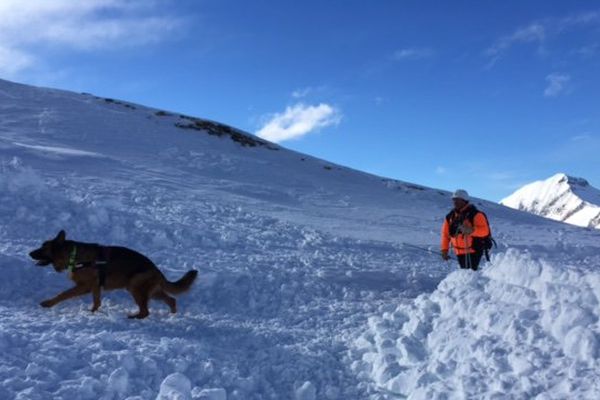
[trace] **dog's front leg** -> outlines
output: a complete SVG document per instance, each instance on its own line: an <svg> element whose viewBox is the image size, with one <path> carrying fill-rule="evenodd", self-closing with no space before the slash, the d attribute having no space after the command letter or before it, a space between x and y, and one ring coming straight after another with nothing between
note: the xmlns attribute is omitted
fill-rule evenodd
<svg viewBox="0 0 600 400"><path fill-rule="evenodd" d="M94 312L96 311L100 308L101 304L101 288L99 285L95 285L92 289L93 301L93 306L91 310L89 311Z"/></svg>
<svg viewBox="0 0 600 400"><path fill-rule="evenodd" d="M80 296L89 292L91 288L82 286L76 286L63 292L52 298L41 302L40 305L47 308L55 305L65 300L75 297Z"/></svg>

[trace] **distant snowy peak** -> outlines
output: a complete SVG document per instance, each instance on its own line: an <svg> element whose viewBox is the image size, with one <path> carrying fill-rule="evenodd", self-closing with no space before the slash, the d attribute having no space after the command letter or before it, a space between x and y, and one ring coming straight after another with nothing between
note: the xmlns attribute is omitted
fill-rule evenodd
<svg viewBox="0 0 600 400"><path fill-rule="evenodd" d="M600 229L600 190L591 186L587 180L559 173L543 181L536 181L521 188L507 198L503 199L500 203L506 206L535 214L552 219L575 225Z"/></svg>
<svg viewBox="0 0 600 400"><path fill-rule="evenodd" d="M557 178L559 183L565 183L571 186L572 187L589 187L590 185L588 181L582 178L575 177L569 176L561 173L556 175L552 178Z"/></svg>

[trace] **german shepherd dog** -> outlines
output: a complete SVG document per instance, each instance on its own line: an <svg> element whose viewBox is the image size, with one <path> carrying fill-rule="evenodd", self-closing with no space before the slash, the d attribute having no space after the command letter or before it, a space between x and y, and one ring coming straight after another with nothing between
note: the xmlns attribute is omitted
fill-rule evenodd
<svg viewBox="0 0 600 400"><path fill-rule="evenodd" d="M40 302L41 307L51 307L65 300L92 292L93 302L92 312L97 311L101 305L101 289L110 290L123 288L129 291L139 308L137 313L128 317L142 319L149 315L148 304L150 299L160 300L168 305L172 313L176 313L176 300L168 294L177 295L188 290L196 278L197 270L190 270L182 278L175 282L168 281L154 263L142 254L124 247L104 246L67 240L65 231L60 231L55 238L44 242L41 247L33 251L29 254L31 258L37 261L37 265L44 266L51 264L58 273L68 269L70 279L75 282L75 286L50 299Z"/></svg>

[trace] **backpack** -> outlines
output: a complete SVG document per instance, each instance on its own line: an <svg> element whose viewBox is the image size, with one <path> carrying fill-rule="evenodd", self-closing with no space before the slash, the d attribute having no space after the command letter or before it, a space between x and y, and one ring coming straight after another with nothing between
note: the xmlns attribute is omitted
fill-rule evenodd
<svg viewBox="0 0 600 400"><path fill-rule="evenodd" d="M487 261L490 261L489 253L492 248L498 246L492 235L491 229L487 215L483 212L478 210L474 205L471 205L467 211L462 216L462 218L453 218L455 211L451 211L446 217L449 225L450 236L456 236L458 233L458 227L467 219L473 226L476 213L481 213L484 217L490 233L484 237L472 237L474 251L483 252Z"/></svg>

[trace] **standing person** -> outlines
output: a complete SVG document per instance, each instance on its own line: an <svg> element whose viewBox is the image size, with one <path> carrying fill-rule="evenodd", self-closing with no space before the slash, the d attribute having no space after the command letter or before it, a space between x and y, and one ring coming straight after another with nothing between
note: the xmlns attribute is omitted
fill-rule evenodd
<svg viewBox="0 0 600 400"><path fill-rule="evenodd" d="M470 199L468 194L465 190L459 189L453 195L452 199L454 207L452 211L447 215L442 226L441 243L442 259L449 260L449 247L451 243L456 254L461 268L468 269L477 270L485 249L485 240L490 237L490 230L487 218L484 213L480 212L474 205L470 204Z"/></svg>

